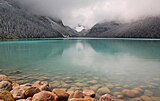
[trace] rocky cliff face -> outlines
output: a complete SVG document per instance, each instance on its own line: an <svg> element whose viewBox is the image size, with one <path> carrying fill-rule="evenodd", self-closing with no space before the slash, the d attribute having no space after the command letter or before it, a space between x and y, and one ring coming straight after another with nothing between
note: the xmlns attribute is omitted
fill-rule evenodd
<svg viewBox="0 0 160 101"><path fill-rule="evenodd" d="M111 22L106 22L97 24L93 27L91 29L87 34L86 36L89 37L105 37L122 38L160 38L160 17L148 17L150 18L146 18L142 20L134 21L136 22L127 23Z"/></svg>
<svg viewBox="0 0 160 101"><path fill-rule="evenodd" d="M71 28L69 32L63 24L62 20L58 19L51 18L51 17L36 15L26 10L20 3L15 0L0 0L0 38L45 38L62 37L66 37L74 35Z"/></svg>

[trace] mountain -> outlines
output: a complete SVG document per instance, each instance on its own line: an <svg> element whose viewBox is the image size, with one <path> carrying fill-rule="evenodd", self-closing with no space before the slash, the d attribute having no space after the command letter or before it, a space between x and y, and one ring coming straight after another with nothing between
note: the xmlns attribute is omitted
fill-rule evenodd
<svg viewBox="0 0 160 101"><path fill-rule="evenodd" d="M82 29L84 30L80 31L78 35L80 36L78 37L82 37L87 35L88 32L89 34L90 29Z"/></svg>
<svg viewBox="0 0 160 101"><path fill-rule="evenodd" d="M88 33L87 33L86 37L103 37L120 38L160 38L160 17L149 17L147 18L146 18L132 22L128 23L124 23L116 22L115 21L109 22L99 23L92 27Z"/></svg>
<svg viewBox="0 0 160 101"><path fill-rule="evenodd" d="M69 27L70 26L65 26L65 28L69 33L70 31L70 37L75 37L79 36L79 34L76 30Z"/></svg>
<svg viewBox="0 0 160 101"><path fill-rule="evenodd" d="M86 26L80 24L79 23L77 27L74 27L74 28L77 32L76 36L74 37L83 37L88 33L90 29Z"/></svg>
<svg viewBox="0 0 160 101"><path fill-rule="evenodd" d="M0 0L0 38L44 38L63 37L68 37L73 35L76 34L71 28L64 26L62 20L58 19L59 18L54 18L46 16L37 15L30 12L25 8L22 4L15 0Z"/></svg>

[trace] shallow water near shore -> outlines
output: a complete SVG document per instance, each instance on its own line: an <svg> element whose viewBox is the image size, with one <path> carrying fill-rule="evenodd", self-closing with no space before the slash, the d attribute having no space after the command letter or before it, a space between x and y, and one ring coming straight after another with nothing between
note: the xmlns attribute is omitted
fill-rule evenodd
<svg viewBox="0 0 160 101"><path fill-rule="evenodd" d="M48 81L53 88L62 88L68 90L77 90L89 89L92 87L99 87L104 86L109 87L112 93L126 89L133 89L137 87L141 87L145 90L153 92L153 96L160 96L160 40L140 40L108 39L76 39L72 40L66 39L42 39L38 40L34 40L0 41L0 74L5 74L9 76L13 80L21 84L34 82L40 80Z"/></svg>

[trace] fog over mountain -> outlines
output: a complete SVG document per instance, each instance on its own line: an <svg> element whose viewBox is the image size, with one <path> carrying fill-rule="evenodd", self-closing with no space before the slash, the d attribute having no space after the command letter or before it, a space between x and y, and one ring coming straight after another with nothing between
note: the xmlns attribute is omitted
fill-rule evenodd
<svg viewBox="0 0 160 101"><path fill-rule="evenodd" d="M68 26L66 26L64 25L62 20L58 18L50 16L37 14L32 12L32 10L18 2L18 0L0 0L0 39L22 38L44 38L65 37L76 36L76 34L77 32Z"/></svg>
<svg viewBox="0 0 160 101"><path fill-rule="evenodd" d="M72 28L78 25L79 24L90 27L90 28L94 25L99 22L106 21L111 21L115 20L128 22L129 21L133 21L138 19L150 16L155 16L160 15L160 10L159 3L160 5L160 0L18 0L32 11L39 14L44 15L46 15L63 19L65 25L68 25L72 27Z"/></svg>
<svg viewBox="0 0 160 101"><path fill-rule="evenodd" d="M160 10L159 3L160 5L160 0L0 0L0 38L41 38L67 37L111 37L116 38L114 37L133 38L160 38Z"/></svg>
<svg viewBox="0 0 160 101"><path fill-rule="evenodd" d="M99 37L116 38L160 38L160 17L149 17L144 19L143 19L128 23L122 23L114 21L110 22L97 23L95 26L93 26L85 36L90 37Z"/></svg>

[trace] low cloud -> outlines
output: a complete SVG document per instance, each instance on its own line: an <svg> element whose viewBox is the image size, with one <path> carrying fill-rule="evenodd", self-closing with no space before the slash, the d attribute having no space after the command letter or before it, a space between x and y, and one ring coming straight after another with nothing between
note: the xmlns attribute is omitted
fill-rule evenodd
<svg viewBox="0 0 160 101"><path fill-rule="evenodd" d="M77 26L79 24L86 26L91 27L98 22L105 20L109 21L113 20L126 21L136 20L136 19L148 16L156 16L160 15L160 8L159 3L160 5L160 0L21 0L21 2L27 6L29 8L36 13L49 16L58 17L63 20L64 24L73 27Z"/></svg>

